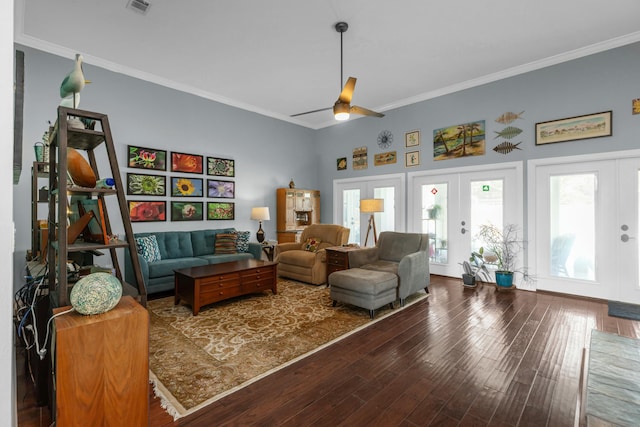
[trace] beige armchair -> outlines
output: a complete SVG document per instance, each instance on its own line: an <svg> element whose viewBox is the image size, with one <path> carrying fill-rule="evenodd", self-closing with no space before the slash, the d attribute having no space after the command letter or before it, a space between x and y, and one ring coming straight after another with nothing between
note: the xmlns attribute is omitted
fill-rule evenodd
<svg viewBox="0 0 640 427"><path fill-rule="evenodd" d="M278 275L284 277L317 285L325 283L327 279L326 256L325 248L346 244L348 240L350 229L335 224L314 224L307 227L302 231L300 243L283 243L276 246L274 259L278 264ZM318 240L317 246L305 250L306 242L311 238Z"/></svg>

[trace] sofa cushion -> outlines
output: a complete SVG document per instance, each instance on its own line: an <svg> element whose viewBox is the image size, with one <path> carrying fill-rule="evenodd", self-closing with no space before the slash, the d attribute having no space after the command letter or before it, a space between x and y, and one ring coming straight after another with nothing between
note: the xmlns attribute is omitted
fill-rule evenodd
<svg viewBox="0 0 640 427"><path fill-rule="evenodd" d="M254 259L253 255L250 253L236 253L232 254L219 254L205 255L198 257L205 260L210 264L216 264L220 263L236 261L246 259Z"/></svg>
<svg viewBox="0 0 640 427"><path fill-rule="evenodd" d="M159 261L161 257L158 244L157 239L155 235L150 235L148 236L140 237L136 237L135 239L137 247L137 251L143 258L149 262Z"/></svg>
<svg viewBox="0 0 640 427"><path fill-rule="evenodd" d="M391 273L397 275L398 273L399 262L380 260L375 261L375 262L367 264L360 266L361 269L378 271Z"/></svg>
<svg viewBox="0 0 640 427"><path fill-rule="evenodd" d="M303 250L311 252L317 252L321 243L321 240L314 237L310 237L303 243L302 248Z"/></svg>
<svg viewBox="0 0 640 427"><path fill-rule="evenodd" d="M316 259L317 254L314 252L305 251L301 250L294 250L290 251L287 251L280 254L278 259L281 264L286 264L303 267L310 268L314 266Z"/></svg>
<svg viewBox="0 0 640 427"><path fill-rule="evenodd" d="M197 256L210 255L214 253L216 236L223 233L231 233L235 231L234 227L225 229L201 230L190 231L193 249L193 256Z"/></svg>
<svg viewBox="0 0 640 427"><path fill-rule="evenodd" d="M232 233L225 233L223 234L218 234L216 237L214 254L233 254L237 253L236 247L237 235Z"/></svg>
<svg viewBox="0 0 640 427"><path fill-rule="evenodd" d="M149 277L154 278L166 276L173 276L174 270L184 268L199 266L209 264L206 260L200 258L188 257L182 257L184 258L165 259L149 264Z"/></svg>
<svg viewBox="0 0 640 427"><path fill-rule="evenodd" d="M236 231L232 234L236 234L237 238L236 243L236 251L239 253L244 253L248 252L250 233L249 231Z"/></svg>
<svg viewBox="0 0 640 427"><path fill-rule="evenodd" d="M175 231L171 231L169 232L163 232L156 235L162 259L172 259L190 257L194 257L191 238L191 233Z"/></svg>

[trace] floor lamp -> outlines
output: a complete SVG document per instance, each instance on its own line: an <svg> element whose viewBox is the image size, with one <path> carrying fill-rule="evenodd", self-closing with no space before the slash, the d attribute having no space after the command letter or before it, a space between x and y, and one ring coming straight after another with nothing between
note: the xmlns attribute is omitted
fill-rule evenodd
<svg viewBox="0 0 640 427"><path fill-rule="evenodd" d="M361 199L360 202L360 213L369 213L370 215L368 227L364 245L366 247L367 245L369 234L373 227L373 237L374 245L377 244L377 234L374 216L374 213L379 212L384 212L384 199Z"/></svg>

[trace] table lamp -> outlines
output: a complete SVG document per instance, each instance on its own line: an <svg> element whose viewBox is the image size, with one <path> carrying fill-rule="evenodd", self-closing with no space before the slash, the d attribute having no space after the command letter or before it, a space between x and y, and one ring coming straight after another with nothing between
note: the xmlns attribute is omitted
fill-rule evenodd
<svg viewBox="0 0 640 427"><path fill-rule="evenodd" d="M361 199L360 202L360 213L370 213L369 223L364 245L366 247L368 241L369 233L373 227L373 235L374 245L377 244L377 235L374 216L374 213L379 212L384 212L384 199Z"/></svg>
<svg viewBox="0 0 640 427"><path fill-rule="evenodd" d="M264 232L261 226L263 221L270 220L269 207L254 207L251 211L251 215L250 220L259 220L259 228L256 235L257 241L261 243L264 241L265 237Z"/></svg>

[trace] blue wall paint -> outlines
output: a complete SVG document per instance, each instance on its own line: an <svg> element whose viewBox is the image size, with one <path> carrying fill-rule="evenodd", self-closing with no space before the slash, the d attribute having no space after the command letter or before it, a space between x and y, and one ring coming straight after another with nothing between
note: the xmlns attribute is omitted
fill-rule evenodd
<svg viewBox="0 0 640 427"><path fill-rule="evenodd" d="M331 195L334 180L338 179L439 169L484 164L640 148L640 115L631 115L632 98L640 98L640 42L451 94L386 112L386 116L381 119L365 117L316 131L314 136L321 173L317 187L325 195ZM609 137L535 146L535 123L600 112L613 110L613 136ZM438 161L433 160L433 129L478 120L486 120L486 155ZM505 139L494 139L495 133L506 126L493 121L507 111L518 113L524 110L523 118L511 123L524 131L510 141L517 142L522 141L521 148L506 155L495 152L493 148ZM404 168L404 153L416 149L404 147L404 133L417 129L421 130L421 166ZM369 169L353 171L351 163L352 149L363 146L368 146ZM396 149L398 156L398 164L373 167L373 154ZM389 149L380 149L376 142L377 134L386 128L394 134L394 142ZM330 197L323 197L322 219L332 218L333 209ZM336 159L340 157L348 157L348 170L336 171Z"/></svg>

